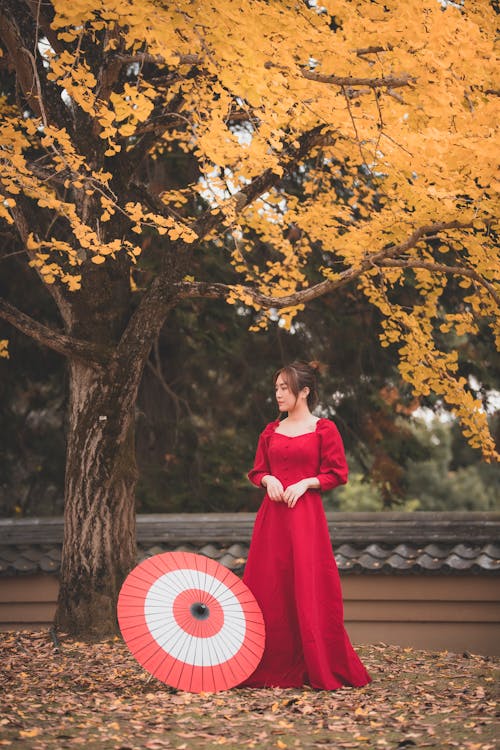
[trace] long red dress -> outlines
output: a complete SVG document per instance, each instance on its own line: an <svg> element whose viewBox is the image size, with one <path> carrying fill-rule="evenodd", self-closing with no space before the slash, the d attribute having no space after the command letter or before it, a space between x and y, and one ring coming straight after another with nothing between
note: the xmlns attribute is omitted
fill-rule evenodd
<svg viewBox="0 0 500 750"><path fill-rule="evenodd" d="M258 687L299 687L307 683L315 688L333 690L346 685L363 686L372 680L352 647L343 623L343 602L339 576L331 544L320 492L346 483L348 471L342 441L336 426L329 419L319 419L315 431L292 437L275 432L279 420L268 424L259 439L254 465L248 476L259 487L263 476L270 474L278 478L285 488L303 478L318 477L321 488L308 490L291 509L283 502L274 502L266 495L258 511L243 579L256 598L263 612L266 630L266 645L260 665L241 686Z"/></svg>

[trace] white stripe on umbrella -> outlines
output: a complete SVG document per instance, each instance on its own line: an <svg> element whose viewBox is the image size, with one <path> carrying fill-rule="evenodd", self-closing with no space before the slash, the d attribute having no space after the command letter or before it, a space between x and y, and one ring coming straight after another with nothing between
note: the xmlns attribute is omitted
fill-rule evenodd
<svg viewBox="0 0 500 750"><path fill-rule="evenodd" d="M147 593L144 606L145 618L151 634L160 647L166 649L174 657L190 665L203 666L212 666L226 661L240 650L246 634L245 618L241 605L230 589L212 576L199 571L195 582L189 570L182 569L164 574L153 584ZM189 635L177 623L173 615L173 605L177 595L191 587L209 592L220 602L224 602L224 622L220 631L214 636L203 638ZM201 652L203 648L208 650L201 657ZM200 654L196 653L200 645Z"/></svg>

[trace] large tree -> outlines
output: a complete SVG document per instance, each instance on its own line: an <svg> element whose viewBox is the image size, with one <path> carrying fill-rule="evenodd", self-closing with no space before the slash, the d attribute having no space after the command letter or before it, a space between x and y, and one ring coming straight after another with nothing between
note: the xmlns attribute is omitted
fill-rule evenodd
<svg viewBox="0 0 500 750"><path fill-rule="evenodd" d="M26 314L30 301L0 300L0 316L32 338L68 357L70 386L65 499L65 533L57 624L75 633L106 634L115 628L115 603L120 583L135 561L134 490L134 405L144 365L170 310L188 297L224 298L229 304L258 310L255 327L265 326L269 315L279 314L286 327L303 304L326 293L360 291L382 314L381 344L398 348L401 373L417 394L436 393L454 409L471 441L490 460L496 456L483 405L457 373L457 356L442 341L457 332L474 336L480 324L498 325L498 261L495 250L493 147L498 95L494 82L494 11L484 0L459 8L456 3L341 0L307 4L291 0L51 0L1 0L1 218L16 231L12 252L20 250L59 310L60 329ZM212 252L224 261L226 268L219 282L208 282L203 270ZM442 303L451 279L458 279L462 294L452 310Z"/></svg>

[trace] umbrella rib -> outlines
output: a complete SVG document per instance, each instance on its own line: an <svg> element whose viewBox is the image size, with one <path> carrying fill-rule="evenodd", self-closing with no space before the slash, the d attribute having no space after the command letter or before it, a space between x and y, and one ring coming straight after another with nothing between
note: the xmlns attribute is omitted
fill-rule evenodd
<svg viewBox="0 0 500 750"><path fill-rule="evenodd" d="M184 572L186 576L187 582L190 583L190 588L200 590L201 586L196 574L194 570L190 568L186 568Z"/></svg>
<svg viewBox="0 0 500 750"><path fill-rule="evenodd" d="M171 553L166 552L158 555L154 555L148 558L145 562L153 568L161 576L170 571L171 569L167 562L169 562Z"/></svg>
<svg viewBox="0 0 500 750"><path fill-rule="evenodd" d="M187 557L187 553L182 553L185 563L185 568L186 576L192 583L192 588L200 589L201 588L199 580L197 574L197 569L192 567L191 562ZM193 560L194 564L196 564L197 560Z"/></svg>
<svg viewBox="0 0 500 750"><path fill-rule="evenodd" d="M163 642L168 641L172 638L172 635L179 630L179 627L177 621L173 621L162 624L164 625L160 624L155 627L149 629L151 634L156 641L159 642L155 634L155 633L164 634L164 638L162 638Z"/></svg>
<svg viewBox="0 0 500 750"><path fill-rule="evenodd" d="M206 648L208 659L208 666L211 672L212 680L213 685L216 686L217 682L216 681L216 677L214 669L214 661L212 653L213 650L212 645L212 641L209 641L206 646ZM216 657L218 658L217 654L218 653L214 652Z"/></svg>
<svg viewBox="0 0 500 750"><path fill-rule="evenodd" d="M199 556L199 558L196 558L196 575L198 583L198 588L206 593L206 588L202 584L203 581L206 585L208 574L207 566L206 562L207 558L204 556Z"/></svg>
<svg viewBox="0 0 500 750"><path fill-rule="evenodd" d="M184 672L186 666L194 666L186 661L192 641L192 637L185 633L185 639L181 642L181 646L184 650L184 654L182 656L182 652L179 652L179 656L177 658L178 663L181 665L181 671L179 677L179 684L181 683L181 679Z"/></svg>
<svg viewBox="0 0 500 750"><path fill-rule="evenodd" d="M225 642L231 650L235 650L241 648L242 643L244 638L241 639L234 636L233 632L224 633L225 637Z"/></svg>
<svg viewBox="0 0 500 750"><path fill-rule="evenodd" d="M214 654L217 661L214 664L214 660L211 658L210 660L212 665L218 665L222 664L226 659L221 657L221 654L218 648L218 640L214 639L211 639L209 646L212 649ZM222 657L224 657L224 654L222 654Z"/></svg>
<svg viewBox="0 0 500 750"><path fill-rule="evenodd" d="M259 653L261 651L262 647L262 639L257 641L250 639L249 637L245 643L246 648L253 654ZM256 649L255 650L251 647L256 645Z"/></svg>
<svg viewBox="0 0 500 750"><path fill-rule="evenodd" d="M146 666L156 655L159 651L163 651L162 647L155 641L157 647L142 663L143 667L152 674L155 674ZM150 646L150 643L146 643L142 648L137 649L136 654L138 654L146 648Z"/></svg>
<svg viewBox="0 0 500 750"><path fill-rule="evenodd" d="M209 593L215 598L219 599L218 592L227 590L227 588L224 583L224 582L217 578L213 577L208 588Z"/></svg>

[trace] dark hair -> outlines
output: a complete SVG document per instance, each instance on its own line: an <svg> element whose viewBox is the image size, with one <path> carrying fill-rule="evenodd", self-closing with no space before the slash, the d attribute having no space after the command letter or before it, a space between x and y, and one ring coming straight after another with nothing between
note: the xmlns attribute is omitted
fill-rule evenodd
<svg viewBox="0 0 500 750"><path fill-rule="evenodd" d="M307 397L308 408L312 410L318 403L319 399L316 378L316 373L318 368L316 362L295 361L290 364L283 367L276 371L273 377L273 382L275 385L279 375L283 376L288 386L296 398L301 390L305 387L309 387L309 393Z"/></svg>

